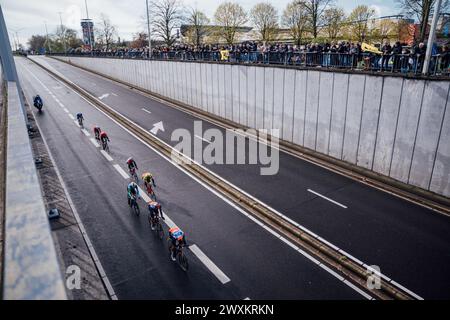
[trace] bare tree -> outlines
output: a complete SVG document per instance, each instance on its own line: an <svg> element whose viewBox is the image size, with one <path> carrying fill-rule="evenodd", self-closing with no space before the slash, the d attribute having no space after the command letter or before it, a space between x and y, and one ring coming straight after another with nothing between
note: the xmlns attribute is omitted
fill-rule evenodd
<svg viewBox="0 0 450 320"><path fill-rule="evenodd" d="M239 27L242 27L248 21L247 14L243 8L239 4L230 2L225 2L220 5L216 10L214 17L216 22L220 27L218 34L221 38L225 39L228 44L233 44Z"/></svg>
<svg viewBox="0 0 450 320"><path fill-rule="evenodd" d="M330 41L335 41L338 37L343 27L346 17L345 11L341 8L333 7L324 11L323 18L324 28L327 34Z"/></svg>
<svg viewBox="0 0 450 320"><path fill-rule="evenodd" d="M389 40L390 37L394 37L396 34L398 27L398 23L395 22L391 20L385 19L378 22L377 26L373 32L373 38L378 39L382 44L385 40Z"/></svg>
<svg viewBox="0 0 450 320"><path fill-rule="evenodd" d="M101 14L101 19L98 25L95 29L95 31L97 39L97 43L103 46L104 50L110 50L114 42L114 38L117 34L116 28L111 22L108 16L104 14Z"/></svg>
<svg viewBox="0 0 450 320"><path fill-rule="evenodd" d="M146 32L139 32L135 34L134 33L132 42L130 43L130 47L133 48L142 48L148 45L148 36Z"/></svg>
<svg viewBox="0 0 450 320"><path fill-rule="evenodd" d="M148 5L150 6L149 11L153 18L152 21L153 33L157 36L163 41L166 46L172 46L176 40L176 35L174 31L181 26L183 19L183 14L181 5L179 0L154 0Z"/></svg>
<svg viewBox="0 0 450 320"><path fill-rule="evenodd" d="M428 21L434 10L435 0L395 0L398 6L402 9L403 13L407 15L411 18L415 18L420 24L420 29L419 42L423 42L425 39L428 25ZM450 8L450 2L447 0L442 1L442 12L444 12Z"/></svg>
<svg viewBox="0 0 450 320"><path fill-rule="evenodd" d="M276 36L278 27L278 14L277 10L274 6L269 3L260 3L255 5L252 9L250 14L252 21L254 25L258 30L262 41L267 42L274 40Z"/></svg>
<svg viewBox="0 0 450 320"><path fill-rule="evenodd" d="M308 18L312 34L315 40L317 38L319 31L320 26L323 21L323 15L325 11L335 0L302 0L304 6L308 14L307 18Z"/></svg>
<svg viewBox="0 0 450 320"><path fill-rule="evenodd" d="M359 5L351 12L348 18L349 24L349 29L351 37L357 41L362 42L368 37L369 29L369 20L375 16L375 10L365 5Z"/></svg>
<svg viewBox="0 0 450 320"><path fill-rule="evenodd" d="M292 37L296 45L301 45L302 40L308 26L308 22L307 17L308 13L305 8L304 1L295 0L288 4L283 13L281 20L283 26L289 28Z"/></svg>
<svg viewBox="0 0 450 320"><path fill-rule="evenodd" d="M206 14L196 8L191 8L187 16L186 21L189 26L188 32L193 44L199 46L202 44L204 38L209 31L209 25L210 21Z"/></svg>
<svg viewBox="0 0 450 320"><path fill-rule="evenodd" d="M29 47L29 49L33 51L38 52L42 49L46 47L46 44L48 47L46 36L37 35L33 35L28 41L27 43Z"/></svg>

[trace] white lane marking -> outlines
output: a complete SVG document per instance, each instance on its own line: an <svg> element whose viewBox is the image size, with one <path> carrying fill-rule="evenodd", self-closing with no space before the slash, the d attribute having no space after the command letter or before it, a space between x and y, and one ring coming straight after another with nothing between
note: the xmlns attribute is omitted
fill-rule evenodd
<svg viewBox="0 0 450 320"><path fill-rule="evenodd" d="M243 300L252 300L248 297Z"/></svg>
<svg viewBox="0 0 450 320"><path fill-rule="evenodd" d="M81 128L81 127L76 119L75 121L74 119L74 123L77 127Z"/></svg>
<svg viewBox="0 0 450 320"><path fill-rule="evenodd" d="M118 95L114 93L112 93L113 96L118 97Z"/></svg>
<svg viewBox="0 0 450 320"><path fill-rule="evenodd" d="M101 95L103 96L98 97L98 99L102 100L108 97L109 97L109 93L105 94Z"/></svg>
<svg viewBox="0 0 450 320"><path fill-rule="evenodd" d="M114 161L113 160L113 159L106 151L102 150L100 151L105 158L110 162Z"/></svg>
<svg viewBox="0 0 450 320"><path fill-rule="evenodd" d="M101 147L100 146L96 140L94 139L96 138L91 138L90 140L93 145L97 148Z"/></svg>
<svg viewBox="0 0 450 320"><path fill-rule="evenodd" d="M69 110L66 108L64 108L64 111L67 113L69 113Z"/></svg>
<svg viewBox="0 0 450 320"><path fill-rule="evenodd" d="M203 141L207 143L211 143L212 142L205 139L204 138L197 135L194 135L194 137Z"/></svg>
<svg viewBox="0 0 450 320"><path fill-rule="evenodd" d="M83 132L85 136L90 137L90 133L85 129L83 127L82 132Z"/></svg>
<svg viewBox="0 0 450 320"><path fill-rule="evenodd" d="M112 166L117 170L115 171L118 171L124 179L129 179L129 175L119 166L121 165L116 164Z"/></svg>
<svg viewBox="0 0 450 320"><path fill-rule="evenodd" d="M266 227L269 232L273 234L276 238L283 239L283 242L287 243L289 242L291 247L296 249L297 252L315 264L320 266L320 262L288 240L284 238L275 231L267 227L261 222L254 217L250 215L244 210L220 193L212 188L204 182L190 173L157 150L126 128L116 120L88 100L79 93L68 86L64 82L60 82L100 112L121 128L161 157L167 161L209 191L252 221L263 228ZM145 130L134 122L130 120L131 123L142 130ZM305 228L287 217L286 218L298 225L302 230ZM355 286L350 286L348 282L342 282L353 289ZM168 223L168 218L166 215L166 224L170 227ZM274 211L278 214L282 216L278 211ZM359 293L360 293L360 290L354 290ZM332 272L331 275L335 276Z"/></svg>
<svg viewBox="0 0 450 320"><path fill-rule="evenodd" d="M347 206L344 205L340 203L322 195L321 194L310 189L307 190L307 191L316 195L322 198L339 206L345 209L347 209Z"/></svg>
<svg viewBox="0 0 450 320"><path fill-rule="evenodd" d="M194 253L201 262L211 271L222 284L225 284L231 281L210 259L202 252L198 246L194 244L194 245L189 246L190 251Z"/></svg>
<svg viewBox="0 0 450 320"><path fill-rule="evenodd" d="M107 117L132 136L167 161L198 183L237 210L254 222L262 227L265 225L232 202L197 178L175 163L169 158L164 155L137 136L126 128L116 120L93 104L79 93L61 81L59 82L68 89L72 91L85 101ZM261 203L265 206L269 208L279 216L283 218L318 240L324 240L313 232L267 205L263 202L255 198L239 188L233 185L239 191ZM299 248L298 247L298 252L317 265L318 261L308 254ZM128 119L131 123L142 130L146 131L134 122ZM280 235L278 235L275 231L271 231L272 234L277 234L276 238L285 239ZM345 284L354 289L353 285L347 281L344 281ZM112 111L117 113L115 110L108 106ZM352 255L347 257L353 259ZM360 290L355 290L356 292L360 293ZM224 179L219 177L219 179L224 180ZM211 170L204 168L208 171ZM70 80L66 80L72 83ZM414 295L420 298L420 296ZM213 175L218 176L213 173Z"/></svg>
<svg viewBox="0 0 450 320"><path fill-rule="evenodd" d="M142 108L143 111L149 114L151 114L151 111L149 111L144 108Z"/></svg>
<svg viewBox="0 0 450 320"><path fill-rule="evenodd" d="M71 114L69 114L69 116L73 121L75 119L73 115Z"/></svg>

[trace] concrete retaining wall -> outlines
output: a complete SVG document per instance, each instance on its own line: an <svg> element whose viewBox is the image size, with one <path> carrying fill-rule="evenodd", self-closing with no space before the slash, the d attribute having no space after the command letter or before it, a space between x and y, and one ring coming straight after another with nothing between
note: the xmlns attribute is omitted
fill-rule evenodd
<svg viewBox="0 0 450 320"><path fill-rule="evenodd" d="M310 70L296 70L285 68L181 62L109 59L108 58L58 57L78 65L173 99L247 126L263 129L279 128L282 139L353 164L450 198L450 111L448 107L450 81L433 81L384 76L338 73Z"/></svg>

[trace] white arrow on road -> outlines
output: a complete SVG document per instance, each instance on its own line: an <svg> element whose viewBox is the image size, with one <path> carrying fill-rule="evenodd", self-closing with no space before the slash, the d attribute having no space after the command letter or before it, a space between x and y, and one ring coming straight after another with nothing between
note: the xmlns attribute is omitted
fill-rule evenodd
<svg viewBox="0 0 450 320"><path fill-rule="evenodd" d="M102 100L108 97L109 97L110 94L108 93L103 95L99 97L97 98L101 100Z"/></svg>
<svg viewBox="0 0 450 320"><path fill-rule="evenodd" d="M159 122L155 124L154 125L153 129L152 129L149 131L155 135L157 135L157 134L160 129L163 133L165 131L164 126L162 121Z"/></svg>

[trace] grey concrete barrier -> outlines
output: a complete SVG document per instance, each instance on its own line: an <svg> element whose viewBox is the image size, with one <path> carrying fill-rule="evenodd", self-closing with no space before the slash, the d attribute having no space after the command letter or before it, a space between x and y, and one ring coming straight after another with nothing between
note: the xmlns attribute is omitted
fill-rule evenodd
<svg viewBox="0 0 450 320"><path fill-rule="evenodd" d="M450 81L439 79L416 79L398 76L350 73L325 70L308 70L277 67L171 61L158 61L78 57L56 57L62 60L144 89L249 127L261 129L279 129L284 140L399 181L450 198L450 110L448 106Z"/></svg>
<svg viewBox="0 0 450 320"><path fill-rule="evenodd" d="M6 180L5 203L5 228L3 281L3 300L53 300L66 299L66 295L62 273L59 266L39 183L25 121L25 117L19 97L19 91L16 82L8 82L7 90L8 98L7 115L8 119L7 136Z"/></svg>

